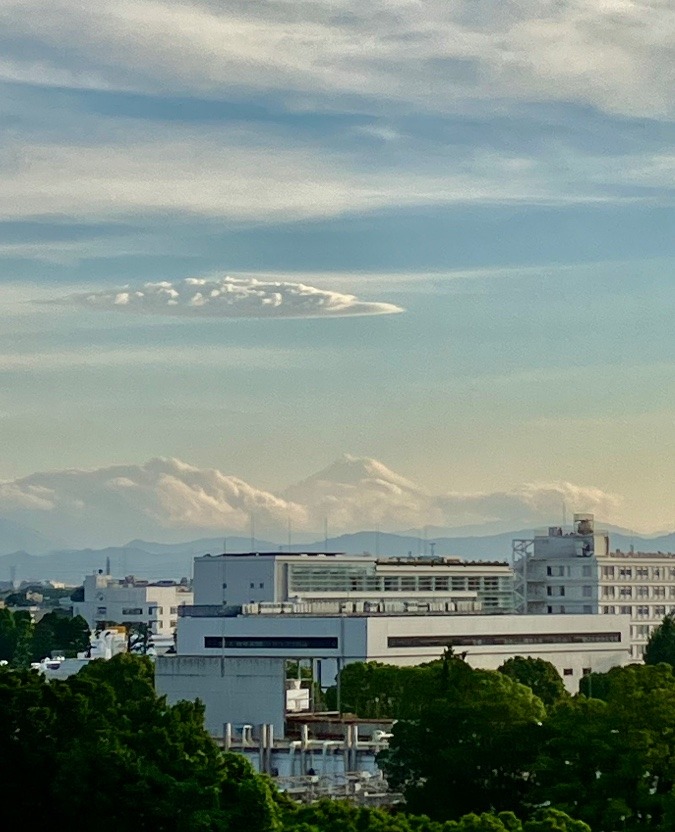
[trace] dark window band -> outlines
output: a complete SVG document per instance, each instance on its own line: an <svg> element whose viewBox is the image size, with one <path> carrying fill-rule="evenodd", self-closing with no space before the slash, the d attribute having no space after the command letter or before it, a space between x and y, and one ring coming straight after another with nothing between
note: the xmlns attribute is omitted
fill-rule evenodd
<svg viewBox="0 0 675 832"><path fill-rule="evenodd" d="M234 637L207 636L203 639L205 648L258 649L337 649L339 640L335 637Z"/></svg>
<svg viewBox="0 0 675 832"><path fill-rule="evenodd" d="M596 633L575 633L521 634L459 636L429 635L388 637L388 647L428 647L459 646L524 645L552 644L611 643L621 643L621 632L600 632Z"/></svg>

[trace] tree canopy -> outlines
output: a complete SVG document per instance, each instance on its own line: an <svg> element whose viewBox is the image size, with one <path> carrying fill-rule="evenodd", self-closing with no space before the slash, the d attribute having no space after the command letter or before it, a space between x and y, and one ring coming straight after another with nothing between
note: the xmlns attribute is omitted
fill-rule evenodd
<svg viewBox="0 0 675 832"><path fill-rule="evenodd" d="M509 659L502 664L498 670L516 681L529 687L535 695L539 697L548 709L568 695L561 677L554 665L549 662L539 658L517 656Z"/></svg>
<svg viewBox="0 0 675 832"><path fill-rule="evenodd" d="M665 617L660 625L653 630L648 640L644 653L644 663L652 665L664 662L675 667L675 618L671 615Z"/></svg>

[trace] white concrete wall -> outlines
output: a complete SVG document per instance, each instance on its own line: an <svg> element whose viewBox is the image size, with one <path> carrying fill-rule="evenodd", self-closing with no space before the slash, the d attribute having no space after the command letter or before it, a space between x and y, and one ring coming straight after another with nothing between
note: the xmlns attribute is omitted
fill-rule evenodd
<svg viewBox="0 0 675 832"><path fill-rule="evenodd" d="M266 556L254 557L216 557L195 557L193 587L195 605L231 605L238 606L246 603L275 600L275 558Z"/></svg>
<svg viewBox="0 0 675 832"><path fill-rule="evenodd" d="M223 724L229 722L240 728L242 724L251 724L256 728L261 723L273 723L275 736L283 736L285 713L285 662L283 658L254 659L199 656L166 656L157 658L155 665L155 683L158 694L166 696L169 703L173 704L181 700L201 700L205 706L205 727L212 736L223 737Z"/></svg>
<svg viewBox="0 0 675 832"><path fill-rule="evenodd" d="M444 651L444 647L388 647L388 637L395 636L461 635L472 636L506 634L511 636L553 633L587 633L618 632L621 639L619 643L549 644L477 645L455 647L456 653L467 652L467 660L472 666L488 669L496 669L507 659L517 655L543 659L554 664L570 692L577 692L579 680L585 671L604 672L612 667L628 663L630 656L629 616L565 615L496 615L492 616L402 617L373 617L368 620L368 658L398 665L414 665L440 657Z"/></svg>

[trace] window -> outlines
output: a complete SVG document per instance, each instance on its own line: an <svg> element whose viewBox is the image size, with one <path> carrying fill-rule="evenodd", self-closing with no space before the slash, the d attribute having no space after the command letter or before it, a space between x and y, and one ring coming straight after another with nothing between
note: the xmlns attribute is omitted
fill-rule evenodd
<svg viewBox="0 0 675 832"><path fill-rule="evenodd" d="M171 619L173 620L170 620L170 628L174 629L177 625L177 621L175 619Z"/></svg>
<svg viewBox="0 0 675 832"><path fill-rule="evenodd" d="M669 577L671 580L675 580L675 567L669 567L668 571Z"/></svg>
<svg viewBox="0 0 675 832"><path fill-rule="evenodd" d="M582 591L582 596L586 598L589 598L593 596L592 586L583 586Z"/></svg>
<svg viewBox="0 0 675 832"><path fill-rule="evenodd" d="M603 643L621 643L621 632L563 632L557 633L516 634L511 633L475 635L435 635L389 636L387 642L389 648L403 648L465 646L564 644Z"/></svg>
<svg viewBox="0 0 675 832"><path fill-rule="evenodd" d="M604 598L615 598L615 587L611 586L604 586L602 589L602 594Z"/></svg>
<svg viewBox="0 0 675 832"><path fill-rule="evenodd" d="M262 583L259 583L259 587L260 589L264 589L264 582L260 582Z"/></svg>
<svg viewBox="0 0 675 832"><path fill-rule="evenodd" d="M480 589L480 582L479 578L468 578L468 589L472 591L476 591Z"/></svg>
<svg viewBox="0 0 675 832"><path fill-rule="evenodd" d="M649 606L638 606L636 609L636 614L637 618L647 618L649 615Z"/></svg>
<svg viewBox="0 0 675 832"><path fill-rule="evenodd" d="M661 618L665 617L666 613L666 607L664 606L655 606L654 609L654 616L657 618Z"/></svg>
<svg viewBox="0 0 675 832"><path fill-rule="evenodd" d="M661 580L664 576L665 571L663 567L654 567L652 570L652 580Z"/></svg>
<svg viewBox="0 0 675 832"><path fill-rule="evenodd" d="M590 668L583 668L582 671L582 675L585 676L590 675L592 671L592 669Z"/></svg>
<svg viewBox="0 0 675 832"><path fill-rule="evenodd" d="M143 614L142 608L122 608L122 616L128 616L130 615L139 616Z"/></svg>
<svg viewBox="0 0 675 832"><path fill-rule="evenodd" d="M435 577L435 590L440 591L447 592L449 588L449 577Z"/></svg>
<svg viewBox="0 0 675 832"><path fill-rule="evenodd" d="M548 566L547 569L547 576L553 576L553 571L552 567Z"/></svg>
<svg viewBox="0 0 675 832"><path fill-rule="evenodd" d="M98 608L97 606L97 615L103 615L103 616L107 615L107 607L103 606L99 606Z"/></svg>
<svg viewBox="0 0 675 832"><path fill-rule="evenodd" d="M615 570L613 566L602 566L602 577L612 579L615 577Z"/></svg>
<svg viewBox="0 0 675 832"><path fill-rule="evenodd" d="M227 589L227 582L223 582L222 584L222 588L225 589Z"/></svg>
<svg viewBox="0 0 675 832"><path fill-rule="evenodd" d="M419 585L418 587L420 591L426 591L431 592L433 588L432 580L433 581L432 577L428 576L424 576L419 578Z"/></svg>
<svg viewBox="0 0 675 832"><path fill-rule="evenodd" d="M547 586L547 596L565 596L565 586Z"/></svg>
<svg viewBox="0 0 675 832"><path fill-rule="evenodd" d="M177 607L170 607L170 614L175 615L177 612Z"/></svg>
<svg viewBox="0 0 675 832"><path fill-rule="evenodd" d="M636 578L641 579L648 579L649 571L647 567L636 567Z"/></svg>
<svg viewBox="0 0 675 832"><path fill-rule="evenodd" d="M409 576L401 576L401 590L410 592L411 591L415 591L416 585L415 577Z"/></svg>
<svg viewBox="0 0 675 832"><path fill-rule="evenodd" d="M632 579L632 569L629 567L619 567L619 578L628 579Z"/></svg>
<svg viewBox="0 0 675 832"><path fill-rule="evenodd" d="M553 613L553 609L552 606L547 606L547 614L551 614Z"/></svg>
<svg viewBox="0 0 675 832"><path fill-rule="evenodd" d="M621 606L619 609L620 614L626 614L630 615L632 614L632 610L631 606Z"/></svg>
<svg viewBox="0 0 675 832"><path fill-rule="evenodd" d="M613 606L604 606L603 609L603 614L615 614L615 607Z"/></svg>
<svg viewBox="0 0 675 832"><path fill-rule="evenodd" d="M565 668L564 670L563 668L563 675L566 676L572 676L573 674L573 669L569 668Z"/></svg>
<svg viewBox="0 0 675 832"><path fill-rule="evenodd" d="M666 595L666 586L654 586L653 589L653 599L665 599Z"/></svg>
<svg viewBox="0 0 675 832"><path fill-rule="evenodd" d="M393 591L399 591L399 577L386 576L388 577L384 577L384 591L388 592Z"/></svg>
<svg viewBox="0 0 675 832"><path fill-rule="evenodd" d="M204 641L204 648L255 649L337 649L339 640L335 637L281 637L277 636L263 637L239 637L205 636Z"/></svg>
<svg viewBox="0 0 675 832"><path fill-rule="evenodd" d="M254 589L255 587L255 586L254 582L250 582L250 589Z"/></svg>
<svg viewBox="0 0 675 832"><path fill-rule="evenodd" d="M649 586L637 586L636 589L636 597L640 599L645 599L649 597Z"/></svg>
<svg viewBox="0 0 675 832"><path fill-rule="evenodd" d="M625 587L620 587L619 592L619 598L632 598L632 588L629 586L623 586Z"/></svg>

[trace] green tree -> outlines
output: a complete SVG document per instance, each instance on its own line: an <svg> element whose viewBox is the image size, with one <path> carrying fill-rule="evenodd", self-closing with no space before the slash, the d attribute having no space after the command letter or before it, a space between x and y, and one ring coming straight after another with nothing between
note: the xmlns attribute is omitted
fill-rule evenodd
<svg viewBox="0 0 675 832"><path fill-rule="evenodd" d="M4 607L0 609L0 660L8 661L12 661L16 649L16 645L18 636L15 615L11 610Z"/></svg>
<svg viewBox="0 0 675 832"><path fill-rule="evenodd" d="M611 832L615 830L672 829L663 822L668 813L675 783L675 676L671 665L633 665L613 669L605 674L601 686L603 700L578 696L562 702L551 713L544 726L540 751L532 768L533 780L531 799L534 803L547 801L556 807L588 823L595 832Z"/></svg>
<svg viewBox="0 0 675 832"><path fill-rule="evenodd" d="M653 630L648 640L644 653L644 663L652 665L664 662L675 667L675 619L672 615L668 615L663 620L661 624Z"/></svg>
<svg viewBox="0 0 675 832"><path fill-rule="evenodd" d="M516 656L507 660L498 668L499 672L503 673L518 682L529 687L535 695L541 699L545 706L549 708L568 695L561 677L553 664L540 658Z"/></svg>
<svg viewBox="0 0 675 832"><path fill-rule="evenodd" d="M279 829L278 810L269 781L256 775L242 755L221 753L203 728L203 707L197 703L183 702L170 706L154 693L152 663L144 657L125 655L91 663L80 673L66 680L49 682L35 672L0 670L0 759L11 760L0 787L6 795L31 794L31 809L58 826L82 825L82 817L95 816L97 829L107 832L130 828L143 832L233 832L245 829L254 832L274 832ZM14 800L3 803L3 820L9 828L20 825L26 809L22 802Z"/></svg>
<svg viewBox="0 0 675 832"><path fill-rule="evenodd" d="M381 754L381 762L392 788L403 790L407 806L414 812L424 812L436 819L457 818L467 813L521 809L528 790L528 774L536 755L545 708L531 690L503 674L494 671L472 670L466 663L454 658L446 662L440 678L445 678L445 689L432 700L425 699L418 718L397 721L389 749Z"/></svg>

